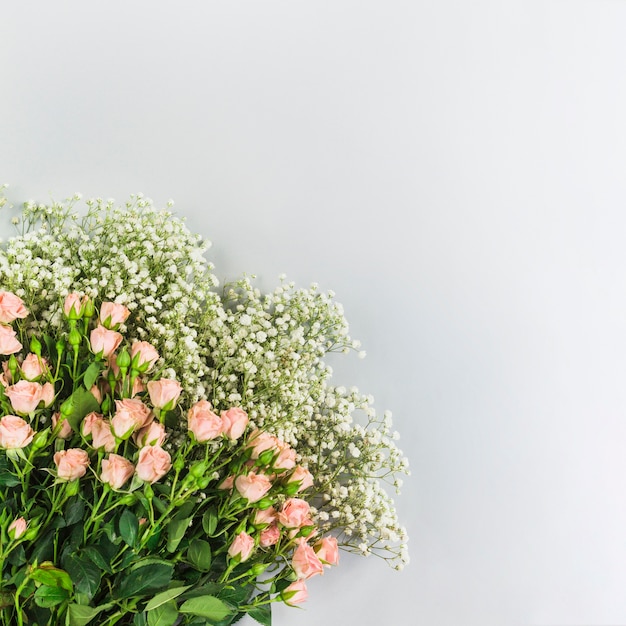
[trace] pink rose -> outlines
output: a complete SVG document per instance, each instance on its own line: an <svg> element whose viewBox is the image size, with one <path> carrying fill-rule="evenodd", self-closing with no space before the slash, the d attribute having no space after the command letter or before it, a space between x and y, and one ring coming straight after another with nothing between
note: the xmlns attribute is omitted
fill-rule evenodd
<svg viewBox="0 0 626 626"><path fill-rule="evenodd" d="M228 549L228 554L233 558L239 556L239 561L243 562L247 560L251 554L254 547L254 540L251 536L244 532L240 532L236 537Z"/></svg>
<svg viewBox="0 0 626 626"><path fill-rule="evenodd" d="M42 394L43 390L41 385L37 383L21 380L15 384L9 387L5 392L8 397L14 409L19 413L28 414L34 411L37 407L42 399Z"/></svg>
<svg viewBox="0 0 626 626"><path fill-rule="evenodd" d="M142 480L150 483L154 483L166 474L171 469L171 458L168 452L157 446L146 446L140 450L138 462L136 468L136 474Z"/></svg>
<svg viewBox="0 0 626 626"><path fill-rule="evenodd" d="M165 427L158 422L154 421L138 431L133 435L133 439L136 445L140 448L149 445L153 445L162 446L166 438L166 434Z"/></svg>
<svg viewBox="0 0 626 626"><path fill-rule="evenodd" d="M199 443L202 443L214 439L222 434L223 421L211 410L212 406L208 401L202 400L192 406L188 413L188 430L192 432Z"/></svg>
<svg viewBox="0 0 626 626"><path fill-rule="evenodd" d="M42 400L46 408L52 405L54 401L55 397L55 391L54 387L52 383L47 382L42 385Z"/></svg>
<svg viewBox="0 0 626 626"><path fill-rule="evenodd" d="M139 370L143 372L150 371L160 356L153 345L148 342L142 341L140 342L135 342L131 348L131 356L134 366Z"/></svg>
<svg viewBox="0 0 626 626"><path fill-rule="evenodd" d="M265 432L259 431L257 428L251 435L247 445L248 448L252 448L251 459L257 459L264 452L267 450L272 450L277 451L280 444L280 441L275 437Z"/></svg>
<svg viewBox="0 0 626 626"><path fill-rule="evenodd" d="M118 438L127 438L134 432L150 424L153 418L151 411L141 400L135 399L125 399L121 400L116 400L116 412L112 419L112 423L113 431Z"/></svg>
<svg viewBox="0 0 626 626"><path fill-rule="evenodd" d="M71 436L73 432L71 426L67 420L63 418L59 429L56 436L61 439L67 439ZM52 416L52 424L53 430L56 430L59 423L60 413L56 411Z"/></svg>
<svg viewBox="0 0 626 626"><path fill-rule="evenodd" d="M15 540L19 538L26 530L28 525L24 517L19 517L14 520L9 526L7 530L10 538Z"/></svg>
<svg viewBox="0 0 626 626"><path fill-rule="evenodd" d="M308 544L305 538L300 538L296 540L298 545L292 558L292 566L296 574L299 579L307 579L315 575L323 574L323 565L313 549Z"/></svg>
<svg viewBox="0 0 626 626"><path fill-rule="evenodd" d="M63 308L65 316L71 319L77 319L81 318L84 310L84 307L87 302L87 296L82 296L77 293L70 293L65 299Z"/></svg>
<svg viewBox="0 0 626 626"><path fill-rule="evenodd" d="M280 538L280 530L276 524L271 524L270 526L260 532L259 543L261 547L269 547L276 544Z"/></svg>
<svg viewBox="0 0 626 626"><path fill-rule="evenodd" d="M232 475L227 477L218 485L218 489L226 490L230 490L233 488L235 479L234 475Z"/></svg>
<svg viewBox="0 0 626 626"><path fill-rule="evenodd" d="M84 417L81 423L81 432L84 437L88 437L92 434L93 424L98 420L103 420L103 416L95 412L91 412Z"/></svg>
<svg viewBox="0 0 626 626"><path fill-rule="evenodd" d="M0 323L9 324L16 319L23 319L27 316L29 312L25 307L22 299L10 292L4 291L0 291Z"/></svg>
<svg viewBox="0 0 626 626"><path fill-rule="evenodd" d="M281 597L286 605L293 605L305 602L308 598L308 593L305 582L305 581L301 579L292 583L281 592Z"/></svg>
<svg viewBox="0 0 626 626"><path fill-rule="evenodd" d="M125 322L130 314L130 312L128 308L121 304L110 302L103 302L101 306L99 318L100 324L109 329L113 329Z"/></svg>
<svg viewBox="0 0 626 626"><path fill-rule="evenodd" d="M269 508L257 510L255 514L254 522L253 522L255 526L258 526L266 524L272 524L277 518L276 510L272 507L267 507Z"/></svg>
<svg viewBox="0 0 626 626"><path fill-rule="evenodd" d="M294 468L296 463L296 452L288 444L281 442L279 444L279 453L273 464L275 469L286 470Z"/></svg>
<svg viewBox="0 0 626 626"><path fill-rule="evenodd" d="M175 405L182 391L182 387L178 381L167 379L163 379L156 381L151 381L146 384L152 405L156 408L171 410Z"/></svg>
<svg viewBox="0 0 626 626"><path fill-rule="evenodd" d="M30 352L25 358L20 367L23 378L24 378L30 381L34 381L40 378L48 369L46 359L40 357Z"/></svg>
<svg viewBox="0 0 626 626"><path fill-rule="evenodd" d="M29 424L20 417L12 415L6 415L0 419L0 448L7 449L20 449L25 447L30 444L35 434Z"/></svg>
<svg viewBox="0 0 626 626"><path fill-rule="evenodd" d="M238 492L250 502L256 502L262 498L269 491L272 486L270 479L266 476L262 474L257 474L253 472L250 472L246 475L238 476L235 480L235 486Z"/></svg>
<svg viewBox="0 0 626 626"><path fill-rule="evenodd" d="M113 353L119 346L123 338L121 334L115 331L108 329L101 325L99 325L90 332L90 342L92 350L94 354L102 354L102 356L107 357Z"/></svg>
<svg viewBox="0 0 626 626"><path fill-rule="evenodd" d="M324 564L331 565L337 565L339 561L339 553L338 544L336 538L331 536L328 536L323 538L314 545L314 549L318 557Z"/></svg>
<svg viewBox="0 0 626 626"><path fill-rule="evenodd" d="M53 458L57 468L57 475L59 479L70 481L84 476L89 465L89 458L87 453L81 449L74 448L74 449L63 450L56 452Z"/></svg>
<svg viewBox="0 0 626 626"><path fill-rule="evenodd" d="M105 452L113 452L117 446L116 440L112 430L110 421L100 418L96 418L91 423L92 446L96 449L104 449Z"/></svg>
<svg viewBox="0 0 626 626"><path fill-rule="evenodd" d="M288 482L290 483L297 482L299 483L298 492L302 491L312 486L313 486L313 477L309 470L302 467L301 466L297 466L291 475Z"/></svg>
<svg viewBox="0 0 626 626"><path fill-rule="evenodd" d="M0 323L0 354L4 355L8 355L16 353L22 349L22 345L16 338L16 332L9 326Z"/></svg>
<svg viewBox="0 0 626 626"><path fill-rule="evenodd" d="M305 501L298 498L291 498L286 500L281 511L278 515L278 519L281 524L288 528L300 528L308 518L310 511L310 505Z"/></svg>
<svg viewBox="0 0 626 626"><path fill-rule="evenodd" d="M100 389L97 384L95 384L91 387L90 392L94 397L98 403L98 404L102 404L103 397Z"/></svg>
<svg viewBox="0 0 626 626"><path fill-rule="evenodd" d="M108 458L102 460L102 466L101 479L104 483L108 483L113 489L120 489L131 477L134 473L135 469L134 465L124 457L116 454L110 454Z"/></svg>
<svg viewBox="0 0 626 626"><path fill-rule="evenodd" d="M248 415L244 410L238 407L234 407L221 412L221 416L223 424L223 433L232 440L238 439L244 432L249 421Z"/></svg>

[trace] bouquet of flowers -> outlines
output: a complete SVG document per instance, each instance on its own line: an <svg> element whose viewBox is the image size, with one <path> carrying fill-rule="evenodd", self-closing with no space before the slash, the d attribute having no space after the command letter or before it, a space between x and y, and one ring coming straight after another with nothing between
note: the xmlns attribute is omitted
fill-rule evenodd
<svg viewBox="0 0 626 626"><path fill-rule="evenodd" d="M389 413L378 419L370 396L330 384L331 368L321 360L328 352L356 349L340 306L315 286L301 291L283 279L273 294L262 295L247 276L218 293L211 266L203 255L208 246L169 211L156 211L150 201L135 195L123 209L101 200L89 200L83 216L73 209L79 198L49 206L27 203L15 222L19 232L0 251L0 532L0 623L15 625L229 625L247 614L262 624L271 624L271 603L301 604L307 597L306 580L339 562L339 548L382 556L399 569L407 562L406 536L383 482L388 481L398 490L408 465L395 444Z"/></svg>

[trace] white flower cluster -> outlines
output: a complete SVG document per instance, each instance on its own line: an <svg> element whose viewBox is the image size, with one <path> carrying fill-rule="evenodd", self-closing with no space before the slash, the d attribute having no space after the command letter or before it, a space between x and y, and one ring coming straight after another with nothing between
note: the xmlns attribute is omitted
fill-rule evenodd
<svg viewBox="0 0 626 626"><path fill-rule="evenodd" d="M393 501L383 483L399 491L401 484L398 474L408 474L408 463L394 442L398 435L391 430L391 415L377 416L370 396L330 384L332 370L322 359L330 352L358 351L361 345L350 338L342 307L334 299L334 294L321 292L316 284L300 290L283 278L273 293L261 294L248 276L225 286L221 295L215 292L217 281L203 255L209 245L187 230L183 222L168 211L156 211L149 200L136 195L122 210L100 199L87 201L87 214L82 218L72 209L78 195L71 202L49 206L27 204L23 212L22 234L11 239L0 253L0 274L3 286L20 295L42 323L58 328L61 321L55 314L68 291L81 291L96 299L115 299L133 311L127 327L131 337L150 341L160 351L162 366L177 375L190 399L207 398L218 409L240 404L249 414L252 425L271 432L295 448L301 462L315 477L316 498L314 511L322 532L335 531L344 546L364 554L378 553L400 569L408 560L406 532L399 524Z"/></svg>

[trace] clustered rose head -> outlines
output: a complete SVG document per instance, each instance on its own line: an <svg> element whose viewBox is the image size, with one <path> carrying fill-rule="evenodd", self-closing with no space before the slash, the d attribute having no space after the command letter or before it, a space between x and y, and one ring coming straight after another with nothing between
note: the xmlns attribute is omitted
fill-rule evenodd
<svg viewBox="0 0 626 626"><path fill-rule="evenodd" d="M205 400L200 400L192 406L188 412L188 429L194 436L198 443L204 443L224 436L232 440L238 439L245 432L249 419L245 411L237 406L221 412L220 417L214 412L211 403Z"/></svg>

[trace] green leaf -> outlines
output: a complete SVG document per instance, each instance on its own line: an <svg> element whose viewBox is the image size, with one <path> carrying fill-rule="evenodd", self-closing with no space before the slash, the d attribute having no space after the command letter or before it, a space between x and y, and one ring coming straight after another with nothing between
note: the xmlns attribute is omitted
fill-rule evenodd
<svg viewBox="0 0 626 626"><path fill-rule="evenodd" d="M167 550L171 553L175 552L177 548L184 536L190 522L193 518L192 516L188 517L183 517L179 514L175 515L167 526L167 532L168 536L167 545Z"/></svg>
<svg viewBox="0 0 626 626"><path fill-rule="evenodd" d="M99 569L111 574L114 574L110 564L111 557L108 561L97 547L91 546L82 550L82 554L88 557Z"/></svg>
<svg viewBox="0 0 626 626"><path fill-rule="evenodd" d="M85 558L71 555L66 558L64 563L67 570L71 576L76 588L77 592L85 594L91 600L96 593L100 584L101 576L101 571L92 561Z"/></svg>
<svg viewBox="0 0 626 626"><path fill-rule="evenodd" d="M203 516L202 521L203 528L206 534L210 537L214 535L218 521L217 511L213 508L208 510L207 510Z"/></svg>
<svg viewBox="0 0 626 626"><path fill-rule="evenodd" d="M203 596L201 597L191 598L183 603L179 610L182 613L188 613L206 618L213 621L220 621L234 612L226 603L213 596Z"/></svg>
<svg viewBox="0 0 626 626"><path fill-rule="evenodd" d="M201 571L210 571L212 559L211 551L211 547L209 543L203 540L197 539L193 539L190 544L187 553L187 557L190 563L197 569Z"/></svg>
<svg viewBox="0 0 626 626"><path fill-rule="evenodd" d="M61 412L63 413L75 432L80 432L80 425L84 417L89 413L99 411L100 405L92 394L87 390L82 387L78 387L65 401L61 406Z"/></svg>
<svg viewBox="0 0 626 626"><path fill-rule="evenodd" d="M45 608L47 608L55 606L63 602L69 598L69 591L60 587L55 587L46 585L42 585L35 591L34 598L36 605Z"/></svg>
<svg viewBox="0 0 626 626"><path fill-rule="evenodd" d="M271 605L267 604L265 605L259 606L252 609L248 612L249 616L251 617L264 626L271 626L272 621L271 610Z"/></svg>
<svg viewBox="0 0 626 626"><path fill-rule="evenodd" d="M119 533L123 540L131 547L135 546L138 534L139 524L138 519L131 510L127 508L122 513L119 520Z"/></svg>
<svg viewBox="0 0 626 626"><path fill-rule="evenodd" d="M171 602L169 603L163 604L148 612L148 626L173 626L176 622L179 614L175 603Z"/></svg>
<svg viewBox="0 0 626 626"><path fill-rule="evenodd" d="M87 390L91 389L98 377L102 368L102 364L94 360L85 371L83 381L84 386Z"/></svg>
<svg viewBox="0 0 626 626"><path fill-rule="evenodd" d="M147 619L145 611L140 613L136 613L133 620L133 626L147 626Z"/></svg>
<svg viewBox="0 0 626 626"><path fill-rule="evenodd" d="M67 526L70 526L82 520L84 516L85 506L84 501L78 496L74 496L69 498L64 508L64 518Z"/></svg>
<svg viewBox="0 0 626 626"><path fill-rule="evenodd" d="M154 596L147 604L145 608L146 611L150 611L172 600L180 595L190 588L190 586L185 586L181 587L178 587L166 590Z"/></svg>
<svg viewBox="0 0 626 626"><path fill-rule="evenodd" d="M152 592L167 586L170 583L173 571L173 564L168 562L156 559L145 559L141 561L129 571L121 571L118 577L117 594L118 598L128 598L134 596L144 595L149 592Z"/></svg>
<svg viewBox="0 0 626 626"><path fill-rule="evenodd" d="M115 605L112 602L98 607L92 607L84 605L72 604L68 606L67 622L68 626L84 626L88 623L101 612L110 608Z"/></svg>
<svg viewBox="0 0 626 626"><path fill-rule="evenodd" d="M33 580L51 587L60 587L70 592L73 590L72 580L69 573L61 569L55 567L54 564L48 561L49 562L44 562L30 570L29 577Z"/></svg>

